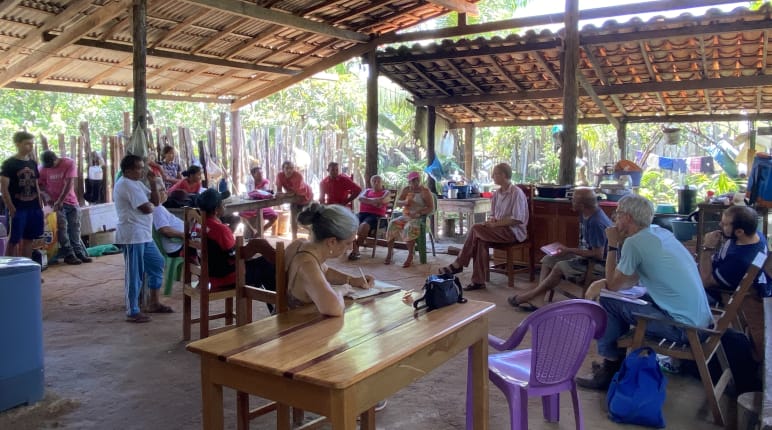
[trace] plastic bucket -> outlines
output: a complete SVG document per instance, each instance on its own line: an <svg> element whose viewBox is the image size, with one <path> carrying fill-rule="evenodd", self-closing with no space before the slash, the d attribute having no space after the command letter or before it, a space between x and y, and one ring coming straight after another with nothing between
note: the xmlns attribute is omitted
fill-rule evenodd
<svg viewBox="0 0 772 430"><path fill-rule="evenodd" d="M684 242L691 240L697 232L697 222L684 220L674 220L671 222L673 234L679 241Z"/></svg>

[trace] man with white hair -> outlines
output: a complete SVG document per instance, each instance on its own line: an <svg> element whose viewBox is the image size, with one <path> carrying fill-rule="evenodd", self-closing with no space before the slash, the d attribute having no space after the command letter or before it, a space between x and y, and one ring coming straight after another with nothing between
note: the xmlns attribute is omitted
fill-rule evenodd
<svg viewBox="0 0 772 430"><path fill-rule="evenodd" d="M635 313L660 318L671 319L678 323L700 327L707 327L713 322L706 294L702 284L697 266L689 251L667 230L651 224L654 210L652 202L638 195L627 195L620 200L614 217L616 225L607 229L608 251L606 266L606 277L591 284L585 296L588 300L596 298L602 288L617 292L639 284L647 288L647 294L642 297L647 303L638 304L600 296L600 303L607 313L608 317L605 333L597 342L598 352L604 359L602 364L593 363L592 376L576 379L580 387L607 390L614 374L618 371L626 351L617 347L617 340L628 332L636 322ZM684 329L664 323L649 321L645 335L682 343L688 342Z"/></svg>

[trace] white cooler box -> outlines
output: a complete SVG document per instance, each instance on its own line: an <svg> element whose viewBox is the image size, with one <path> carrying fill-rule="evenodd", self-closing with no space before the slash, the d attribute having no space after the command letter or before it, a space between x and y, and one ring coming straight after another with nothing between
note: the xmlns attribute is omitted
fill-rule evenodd
<svg viewBox="0 0 772 430"><path fill-rule="evenodd" d="M116 229L117 219L114 203L105 203L81 208L81 235L87 235Z"/></svg>

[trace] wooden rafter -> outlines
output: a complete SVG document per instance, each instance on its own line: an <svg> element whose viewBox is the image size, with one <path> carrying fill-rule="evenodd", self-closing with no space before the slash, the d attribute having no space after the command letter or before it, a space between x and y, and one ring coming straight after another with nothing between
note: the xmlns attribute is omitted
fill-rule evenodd
<svg viewBox="0 0 772 430"><path fill-rule="evenodd" d="M479 11L477 5L463 0L428 0L429 2L449 10L476 16L479 15Z"/></svg>
<svg viewBox="0 0 772 430"><path fill-rule="evenodd" d="M348 30L338 28L321 22L315 21L281 12L237 0L182 0L186 2L230 13L249 18L256 19L297 29L302 31L320 34L324 34L331 37L362 43L369 41L370 37L367 35Z"/></svg>
<svg viewBox="0 0 772 430"><path fill-rule="evenodd" d="M13 82L6 85L6 88L64 93L96 95L115 97L133 97L133 92L125 91L104 90L89 88L82 88L57 85L36 84L20 82ZM177 101L213 103L227 104L232 102L230 100L211 97L194 97L167 95L148 92L148 98L151 99Z"/></svg>
<svg viewBox="0 0 772 430"><path fill-rule="evenodd" d="M600 63L597 59L592 53L592 46L583 46L583 50L598 78L603 85L611 85L604 73ZM624 106L621 101L617 95L612 95L611 98L615 105L617 109L621 114L622 116L626 116L627 112Z"/></svg>
<svg viewBox="0 0 772 430"><path fill-rule="evenodd" d="M188 73L184 72L179 72L182 73L181 79L168 78L169 82L159 87L156 91L159 93L164 93L172 89L174 86L180 82L183 82L192 78L200 75L206 71L208 67L199 67Z"/></svg>
<svg viewBox="0 0 772 430"><path fill-rule="evenodd" d="M327 48L339 42L334 39L329 39L328 41L318 45L312 50L306 53L302 56L297 56L297 57L286 62L278 65L279 67L288 68L299 62L304 61L307 57L311 56L320 51Z"/></svg>
<svg viewBox="0 0 772 430"><path fill-rule="evenodd" d="M12 64L16 60L20 60L20 58L15 58L18 53L22 52L22 50L32 48L41 44L41 41L44 34L51 29L65 26L85 9L92 4L92 0L77 0L72 3L61 13L51 18L49 22L44 23L35 29L25 34L24 39L16 43L3 53L5 58L4 62L8 65Z"/></svg>
<svg viewBox="0 0 772 430"><path fill-rule="evenodd" d="M150 49L154 48L178 34L186 29L190 25L197 21L210 12L208 9L202 8L202 9L180 22L175 25L164 34L155 41L147 46Z"/></svg>
<svg viewBox="0 0 772 430"><path fill-rule="evenodd" d="M305 44L312 39L319 36L315 34L309 34L307 33L297 38L292 40L288 40L285 44L267 52L254 60L255 63L261 63L274 56L284 52L288 52L297 47Z"/></svg>
<svg viewBox="0 0 772 430"><path fill-rule="evenodd" d="M85 17L67 29L66 33L49 42L43 44L42 48L34 51L30 55L7 68L2 72L0 72L0 87L4 86L21 75L29 68L43 60L50 55L50 53L57 52L82 37L94 28L99 26L121 13L125 11L129 4L127 0L109 3L99 8L92 14Z"/></svg>
<svg viewBox="0 0 772 430"><path fill-rule="evenodd" d="M458 67L449 60L445 62L450 68L460 79L464 81L478 92L478 94L487 94L488 92L474 82L458 69ZM518 116L512 111L498 102L492 104L507 114L515 118Z"/></svg>
<svg viewBox="0 0 772 430"><path fill-rule="evenodd" d="M133 57L129 54L117 63L107 66L107 69L101 72L89 80L88 84L88 88L92 88L100 82L107 77L112 75L119 69L126 67L131 64Z"/></svg>
<svg viewBox="0 0 772 430"><path fill-rule="evenodd" d="M558 88L562 88L563 84L562 83L562 79L553 71L549 65L542 56L539 51L535 51L530 53L530 54L549 77L556 84Z"/></svg>
<svg viewBox="0 0 772 430"><path fill-rule="evenodd" d="M772 121L772 113L761 113L757 114L723 114L701 115L676 115L634 118L636 117L629 117L627 122L646 123L686 123L705 122L728 121ZM464 121L450 122L449 128L453 129L462 128L471 125L478 127L530 126L539 126L559 124L562 122L562 118L556 118L551 120L530 120L522 119L514 120L462 122ZM607 124L606 118L600 117L585 117L578 120L578 124Z"/></svg>
<svg viewBox="0 0 772 430"><path fill-rule="evenodd" d="M207 48L212 45L218 42L223 38L230 34L235 30L246 23L248 20L245 18L240 18L235 21L221 30L211 37L207 38L204 43L200 44L195 48L190 51L191 54L196 55L200 53ZM228 59L227 55L222 58Z"/></svg>
<svg viewBox="0 0 772 430"><path fill-rule="evenodd" d="M769 34L766 30L762 32L762 38L761 69L759 70L759 74L766 74L768 49ZM759 112L761 111L762 103L762 97L763 87L757 87L756 92L756 111Z"/></svg>
<svg viewBox="0 0 772 430"><path fill-rule="evenodd" d="M379 64L394 64L408 62L420 62L450 59L457 59L493 55L503 55L538 51L550 49L556 49L560 47L560 42L555 40L548 41L528 43L516 45L510 45L494 47L487 47L471 49L461 51L445 52L435 52L423 54L390 55L379 58Z"/></svg>
<svg viewBox="0 0 772 430"><path fill-rule="evenodd" d="M18 5L21 1L22 0L3 0L0 4L0 16L6 15L9 11Z"/></svg>
<svg viewBox="0 0 772 430"><path fill-rule="evenodd" d="M643 41L639 41L639 48L652 82L656 82L661 81L658 77L649 57L648 51ZM663 98L661 94L657 92L656 94L655 94L663 110L667 115L668 107Z"/></svg>
<svg viewBox="0 0 772 430"><path fill-rule="evenodd" d="M587 81L581 71L577 71L577 79L580 85L591 98L596 105L606 118L610 124L614 126L615 129L619 129L620 123L618 119L614 117L597 94L595 92L593 88Z"/></svg>
<svg viewBox="0 0 772 430"><path fill-rule="evenodd" d="M221 75L215 76L207 80L203 83L189 90L189 93L192 95L196 94L202 90L206 88L214 88L221 91L213 91L218 94L218 96L222 95L222 89L218 83L227 82L226 80L234 76L240 72L239 70L230 70Z"/></svg>
<svg viewBox="0 0 772 430"><path fill-rule="evenodd" d="M602 96L629 94L688 91L708 89L737 88L746 88L760 86L772 86L772 75L761 75L759 76L748 76L717 78L704 80L655 82L622 84L610 86L596 86L592 87L597 95ZM552 90L533 90L522 93L503 92L479 96L463 96L414 98L415 104L421 106L432 105L436 106L440 105L486 103L506 101L551 99L561 99L563 90L554 89ZM585 92L579 91L580 96L590 96Z"/></svg>
<svg viewBox="0 0 772 430"><path fill-rule="evenodd" d="M81 48L75 50L66 56L60 57L60 60L53 62L55 63L45 70L37 74L36 78L36 82L40 83L49 77L56 72L60 70L73 59L77 59L80 55L85 49Z"/></svg>
<svg viewBox="0 0 772 430"><path fill-rule="evenodd" d="M495 56L489 56L490 59L493 66L497 71L511 86L515 88L517 92L524 92L524 89L510 77L506 70L499 64ZM538 104L530 100L525 101L533 108L541 113L547 119L551 118L551 115L542 107Z"/></svg>
<svg viewBox="0 0 772 430"><path fill-rule="evenodd" d="M223 60L223 59L192 55L158 49L147 49L147 56L194 63L256 71L284 75L292 75L298 73L293 70L258 65L249 63ZM132 48L130 45L111 42L101 42L91 39L81 39L73 43L79 46L86 46L120 52L132 52Z"/></svg>
<svg viewBox="0 0 772 430"><path fill-rule="evenodd" d="M709 72L704 40L704 37L698 36L697 38L699 42L699 47L702 65L702 79L709 79ZM703 92L706 106L706 110L708 113L712 113L713 109L712 110L710 96L707 90Z"/></svg>
<svg viewBox="0 0 772 430"><path fill-rule="evenodd" d="M232 60L239 54L252 48L266 39L273 37L274 34L282 28L277 25L272 25L267 28L251 39L246 41L239 45L237 45L224 53L221 57L228 60Z"/></svg>

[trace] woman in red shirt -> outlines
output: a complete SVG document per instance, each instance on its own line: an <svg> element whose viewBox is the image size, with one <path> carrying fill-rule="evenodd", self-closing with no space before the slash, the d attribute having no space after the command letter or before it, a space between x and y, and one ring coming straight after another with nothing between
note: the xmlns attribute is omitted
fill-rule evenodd
<svg viewBox="0 0 772 430"><path fill-rule="evenodd" d="M360 210L358 214L359 221L359 225L357 233L357 239L353 242L352 251L347 258L350 260L358 260L360 257L359 248L368 236L371 230L375 229L380 218L385 216L390 203L390 195L389 190L384 189L382 177L378 175L373 175L370 179L371 188L367 188L359 195L358 199L360 203Z"/></svg>
<svg viewBox="0 0 772 430"><path fill-rule="evenodd" d="M310 203L313 197L313 192L310 186L304 182L303 176L295 170L294 164L290 161L284 161L282 164L282 170L276 177L277 197L281 196L282 194L299 196L295 203L291 204L291 220L292 236L293 240L297 238L297 216L304 207Z"/></svg>
<svg viewBox="0 0 772 430"><path fill-rule="evenodd" d="M170 193L175 190L180 189L185 191L190 194L198 194L201 188L202 180L202 170L200 166L195 165L191 165L187 170L182 172L183 178L176 183L167 191Z"/></svg>

